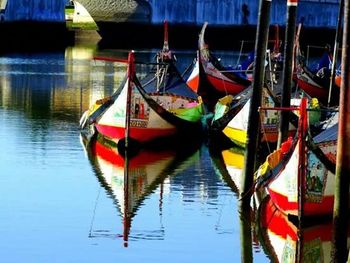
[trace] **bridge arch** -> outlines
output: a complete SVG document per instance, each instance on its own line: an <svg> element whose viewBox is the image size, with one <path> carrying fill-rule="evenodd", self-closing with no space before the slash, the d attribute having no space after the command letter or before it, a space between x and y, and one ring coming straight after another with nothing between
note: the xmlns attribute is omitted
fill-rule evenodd
<svg viewBox="0 0 350 263"><path fill-rule="evenodd" d="M92 17L96 23L103 22L136 22L149 23L151 20L151 16L152 12L151 5L147 1L143 0L85 0L81 0L75 1L73 2L77 2L83 6Z"/></svg>

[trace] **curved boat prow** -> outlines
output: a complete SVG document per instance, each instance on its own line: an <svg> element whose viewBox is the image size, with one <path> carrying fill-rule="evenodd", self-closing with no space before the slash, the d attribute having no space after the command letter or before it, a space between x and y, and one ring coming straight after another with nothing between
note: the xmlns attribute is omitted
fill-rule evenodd
<svg viewBox="0 0 350 263"><path fill-rule="evenodd" d="M166 19L164 22L164 37L163 46L162 50L158 53L161 61L166 61L173 60L173 59L175 60L172 53L169 47L168 34L168 22Z"/></svg>
<svg viewBox="0 0 350 263"><path fill-rule="evenodd" d="M198 44L199 50L200 50L205 47L207 47L207 43L206 45L204 38L205 33L208 23L209 22L204 22L204 23L201 30L199 37L199 41Z"/></svg>
<svg viewBox="0 0 350 263"><path fill-rule="evenodd" d="M79 123L79 127L82 131L87 125L87 121L89 117L89 114L88 110L84 112L80 119Z"/></svg>

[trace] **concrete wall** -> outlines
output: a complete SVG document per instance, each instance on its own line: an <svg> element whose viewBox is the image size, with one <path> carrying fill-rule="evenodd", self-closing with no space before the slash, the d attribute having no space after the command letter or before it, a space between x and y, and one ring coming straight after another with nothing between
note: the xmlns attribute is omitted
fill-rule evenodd
<svg viewBox="0 0 350 263"><path fill-rule="evenodd" d="M24 20L37 21L60 22L65 21L65 15L64 11L67 0L8 0L6 9L5 10L5 21L19 21Z"/></svg>
<svg viewBox="0 0 350 263"><path fill-rule="evenodd" d="M149 0L152 10L152 23L161 23L165 18L171 22L201 24L207 20L210 24L223 25L235 25L245 23L257 25L258 9L259 0L176 0ZM338 0L309 0L307 1L299 1L298 14L298 21L303 20L306 26L321 26L332 27L336 25L338 13ZM285 24L286 16L286 0L273 0L271 7L271 24Z"/></svg>
<svg viewBox="0 0 350 263"><path fill-rule="evenodd" d="M150 18L151 22L156 24L161 23L166 19L171 23L186 23L200 25L207 20L210 24L223 25L238 25L245 23L256 25L257 21L259 0L78 0L88 11L96 21L112 21L116 22L127 21L147 22ZM6 21L21 20L48 21L64 21L64 7L68 0L8 0L7 7L4 15ZM299 1L298 16L298 21L303 20L306 26L316 26L335 27L338 14L338 0L305 0ZM273 0L271 10L271 24L284 24L286 19L286 0Z"/></svg>

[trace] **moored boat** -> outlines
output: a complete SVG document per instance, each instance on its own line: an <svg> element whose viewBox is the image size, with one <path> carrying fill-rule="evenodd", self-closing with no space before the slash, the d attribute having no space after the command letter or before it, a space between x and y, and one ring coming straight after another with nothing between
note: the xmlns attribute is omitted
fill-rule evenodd
<svg viewBox="0 0 350 263"><path fill-rule="evenodd" d="M275 151L268 156L264 164L260 166L257 172L257 189L265 189L270 196L272 201L283 213L295 216L315 216L328 215L333 213L335 174L336 138L336 129L332 127L322 132L316 137L317 141L312 137L309 131L306 110L306 100L303 99L300 111L301 116L299 122L298 132L294 139L290 138ZM332 133L332 137L328 136Z"/></svg>
<svg viewBox="0 0 350 263"><path fill-rule="evenodd" d="M149 144L154 144L160 141L165 142L170 136L183 136L185 140L187 136L194 135L199 136L201 129L201 118L203 114L203 109L202 104L197 96L187 89L181 89L181 78L175 79L176 72L172 71L173 64L163 63L158 65L164 74L159 86L154 88L150 83L158 81L158 76L147 83L145 89L136 76L134 58L134 53L130 51L128 62L128 71L127 80L125 84L109 104L106 110L96 118L91 118L94 114L94 106L89 114L89 124L93 126L97 132L111 140L115 141L121 147L128 147L132 144L138 146L145 146ZM193 94L192 98L187 94Z"/></svg>
<svg viewBox="0 0 350 263"><path fill-rule="evenodd" d="M230 140L234 146L245 147L247 138L247 132L250 104L250 100L252 93L252 89L249 88L234 97L229 95L223 98L219 99L215 107L214 116L211 123L210 130L210 135L214 137L221 133ZM269 88L265 87L262 93L262 108L269 108L269 110L260 110L261 134L261 142L273 143L277 142L278 135L279 119L278 112L272 108L279 106L279 100L275 97L273 93ZM289 129L291 135L295 133L297 124L297 116L292 113L290 117L291 123ZM312 108L318 108L319 106L317 100L311 100ZM312 113L314 122L318 121L317 112ZM298 103L299 99L292 99L292 104Z"/></svg>
<svg viewBox="0 0 350 263"><path fill-rule="evenodd" d="M235 95L246 89L251 83L251 79L247 73L253 63L254 57L253 55L248 56L248 59L241 64L238 68L226 67L221 64L218 58L215 57L210 50L204 39L205 33L208 23L205 22L199 35L197 58L195 65L191 74L187 80L187 84L198 94L203 97L204 102L208 105L209 109L212 109L216 102L219 98L229 94Z"/></svg>
<svg viewBox="0 0 350 263"><path fill-rule="evenodd" d="M302 54L299 41L300 35L301 25L299 25L298 30L296 37L295 50L295 74L294 78L298 87L305 92L310 96L318 99L324 105L328 104L329 91L330 85L330 72L332 61L332 55L330 54L330 50L327 45L323 54L318 62L316 67L312 69L307 66L305 60L305 56ZM339 103L339 86L333 84L332 89L331 99L330 103L334 105Z"/></svg>

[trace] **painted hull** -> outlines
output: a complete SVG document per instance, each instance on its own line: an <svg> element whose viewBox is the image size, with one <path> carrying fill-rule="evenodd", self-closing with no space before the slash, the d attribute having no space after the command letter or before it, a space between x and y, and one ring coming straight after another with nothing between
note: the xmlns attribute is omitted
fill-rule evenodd
<svg viewBox="0 0 350 263"><path fill-rule="evenodd" d="M328 89L322 87L313 81L310 77L305 74L298 74L297 79L297 83L298 87L307 93L310 97L314 97L319 99L324 102L326 102L328 98Z"/></svg>
<svg viewBox="0 0 350 263"><path fill-rule="evenodd" d="M201 58L204 71L205 74L208 81L215 90L217 92L222 96L230 94L232 95L236 95L241 92L245 89L250 85L250 81L245 80L243 81L247 83L246 84L242 84L237 82L233 79L230 79L229 75L228 74L226 75L223 73L212 64L212 62L208 61L202 61L205 59Z"/></svg>
<svg viewBox="0 0 350 263"><path fill-rule="evenodd" d="M221 129L224 135L232 141L234 145L241 147L245 147L247 138L247 134L248 122L250 106L250 94L241 107L239 111L233 116L229 120L225 126ZM278 127L279 123L278 112L274 110L269 110L267 111L262 111L260 117L261 115L261 131L262 135L261 138L262 142L274 143L277 142L278 136ZM217 105L216 110L214 114L214 118L213 125L218 119L220 122L220 118L226 118L226 112L231 105L218 105L222 102L219 101ZM264 90L262 103L263 107L275 107L275 102L266 90ZM290 135L295 134L296 129L294 125L290 124ZM226 107L228 109L219 109L222 107Z"/></svg>
<svg viewBox="0 0 350 263"><path fill-rule="evenodd" d="M186 140L193 136L200 137L199 134L201 130L201 118L204 113L204 109L196 94L188 87L175 67L172 60L166 55L171 54L169 51L163 52L156 58L162 60L162 63L157 65L149 75L144 78L142 82L138 81L135 71L133 53L129 54L128 78L124 85L119 88L112 96L106 99L100 100L101 105L93 105L86 115L89 116L89 124L100 134L116 143L120 143L119 147L128 147L130 142L131 148L136 149L143 146L154 146L165 143L168 138L175 136L183 140ZM85 120L81 120L81 127L84 127Z"/></svg>
<svg viewBox="0 0 350 263"><path fill-rule="evenodd" d="M335 178L334 173L326 169L326 168L315 154L309 152L307 155L307 164L308 162L306 177L306 189L307 193L305 197L304 207L303 208L305 216L311 216L331 214L333 213L334 194L334 188ZM298 216L300 208L298 198L299 193L298 186L299 163L300 159L299 146L298 142L290 159L279 175L270 182L267 188L272 200L280 210L287 214Z"/></svg>
<svg viewBox="0 0 350 263"><path fill-rule="evenodd" d="M294 79L299 89L301 89L311 97L316 98L322 103L327 106L330 88L330 69L332 61L331 54L330 56L329 52L325 52L318 63L318 68L313 71L308 68L305 62L305 59L300 49L299 37L301 28L301 25L299 25L296 38L295 49L295 72ZM334 105L339 103L339 88L335 85L333 85L330 103Z"/></svg>
<svg viewBox="0 0 350 263"><path fill-rule="evenodd" d="M157 112L160 109L166 110L162 107L154 108L148 102L142 95L141 93L134 89L132 93L130 117L129 137L141 143L149 142L156 139L174 135L179 132L180 132L177 126ZM126 128L125 124L126 114L126 91L121 93L114 103L95 124L98 132L107 137L117 142L125 137ZM194 109L201 106L191 99L187 99L180 96L165 94L163 95L156 95L150 96L153 102L159 104L166 105L167 111L175 116L180 116L182 114L181 110L184 111ZM194 119L195 120L189 124L199 124L201 116L200 107Z"/></svg>
<svg viewBox="0 0 350 263"><path fill-rule="evenodd" d="M273 203L284 213L289 215L298 216L301 214L305 216L316 216L329 215L333 213L335 178L335 170L336 146L336 142L324 144L320 142L316 146L308 133L304 138L300 135L291 143L286 144L268 156L265 163L258 169L257 174L260 179L266 179L266 183L264 183ZM327 145L332 147L325 147Z"/></svg>
<svg viewBox="0 0 350 263"><path fill-rule="evenodd" d="M170 136L176 133L176 131L175 127L167 129L145 128L134 127L130 127L130 138L131 138L140 142L143 143L154 140L157 138L165 137ZM117 142L125 138L125 127L120 127L105 125L101 125L97 124L96 127L98 132L106 137L114 140Z"/></svg>
<svg viewBox="0 0 350 263"><path fill-rule="evenodd" d="M204 23L199 38L198 44L197 61L186 83L199 95L202 96L204 101L208 106L211 111L216 102L219 98L229 94L231 95L235 95L243 91L251 84L251 80L248 79L241 76L221 65L218 59L212 55L207 45L204 41L204 34L208 23Z"/></svg>
<svg viewBox="0 0 350 263"><path fill-rule="evenodd" d="M325 87L322 86L314 81L311 76L309 76L306 72L302 72L297 74L296 78L296 82L299 88L301 89L311 97L316 98L325 105L327 105L328 101L329 93L329 84ZM331 104L338 104L340 91L339 86L335 85L333 85L331 99Z"/></svg>

